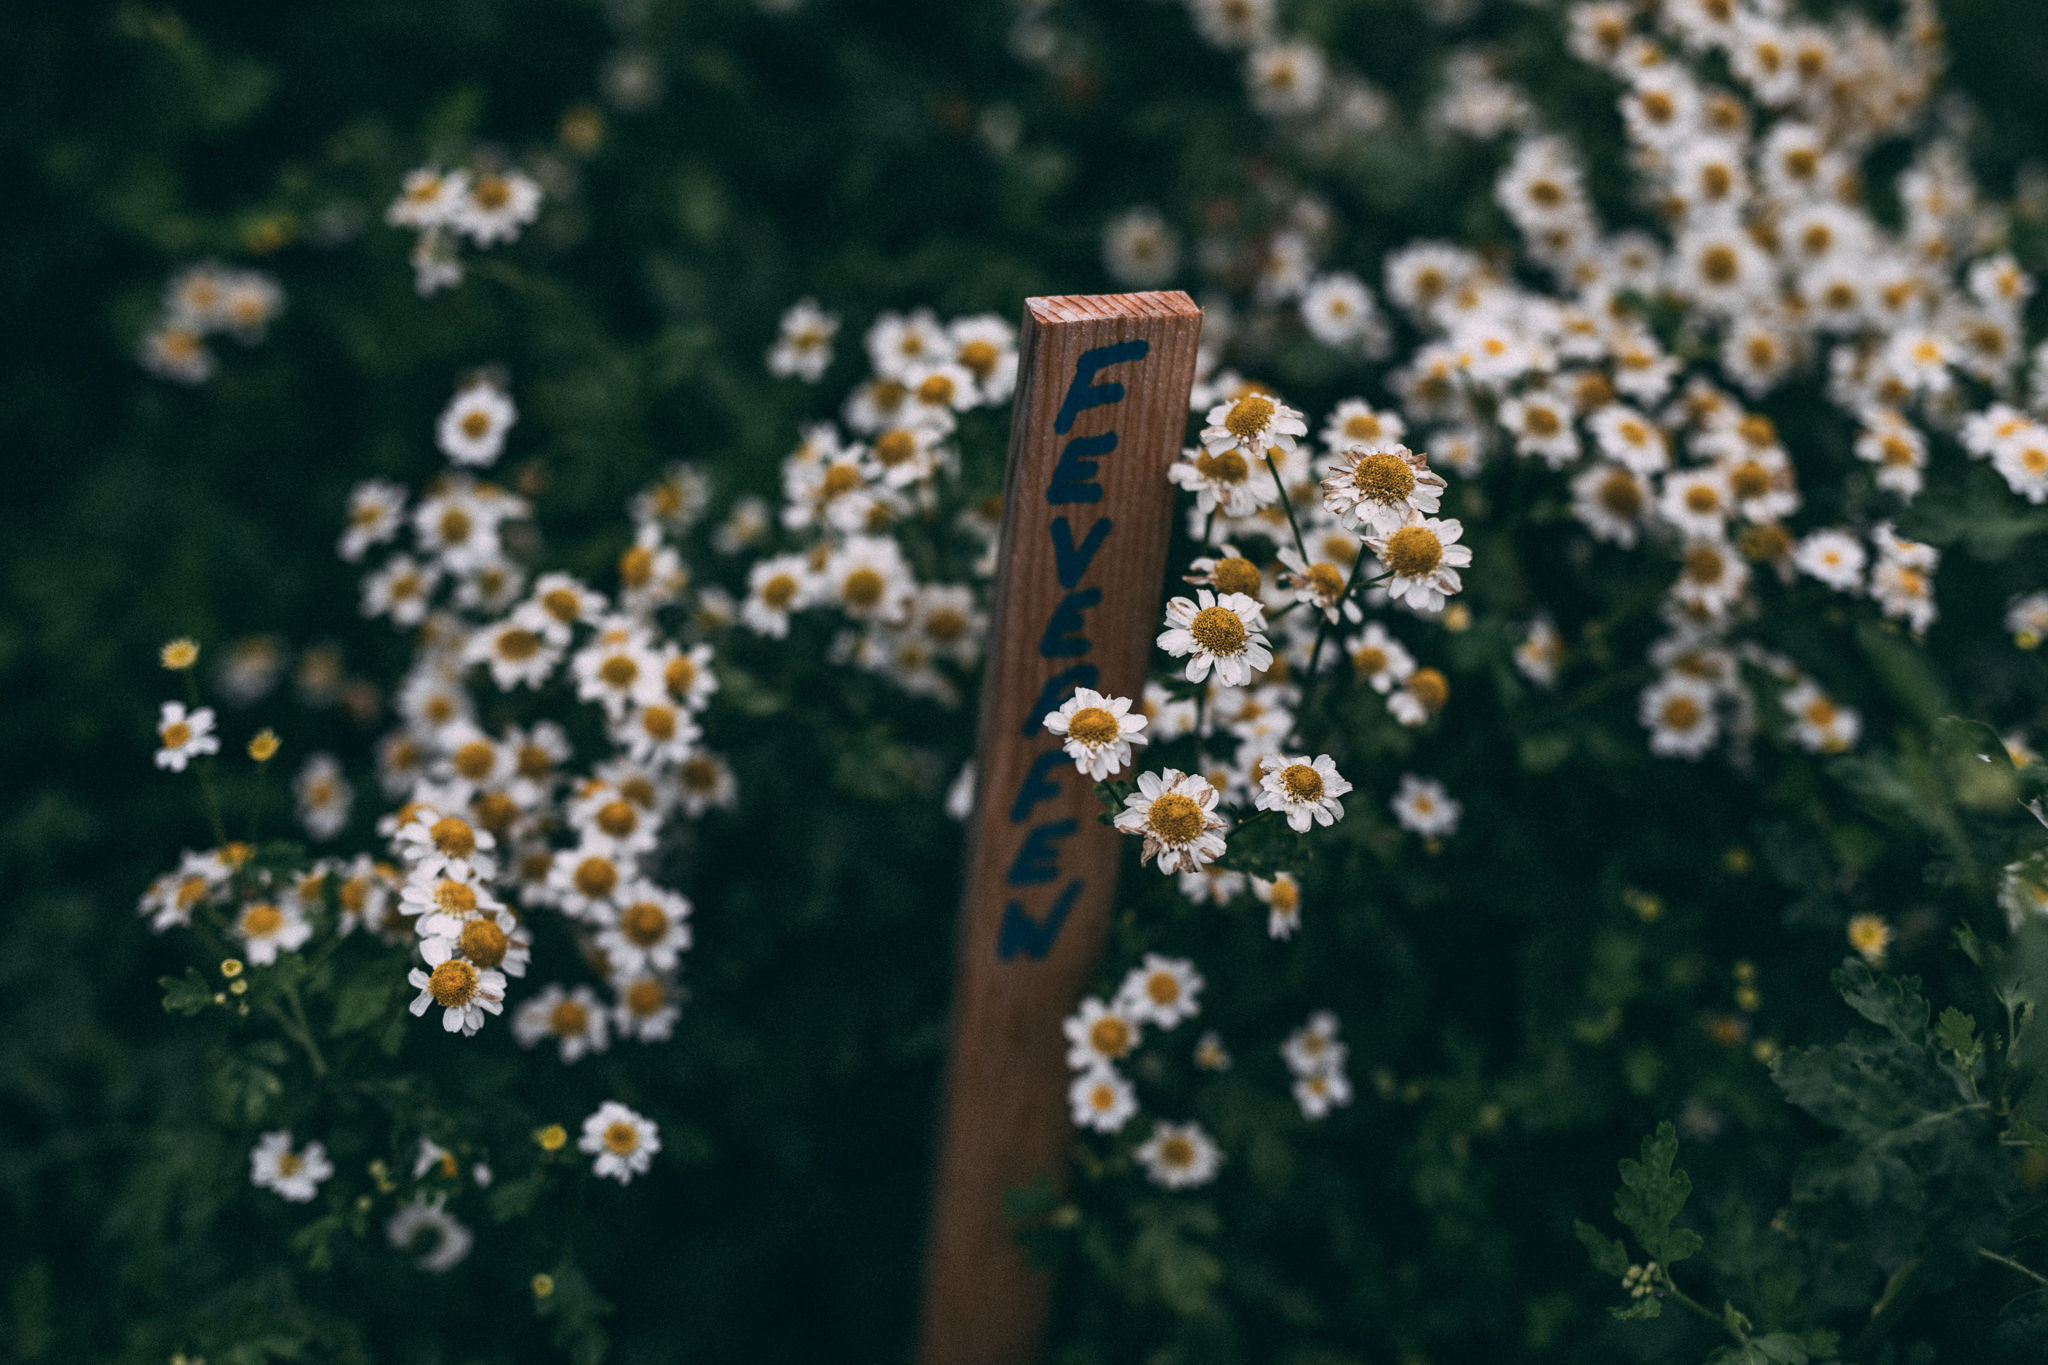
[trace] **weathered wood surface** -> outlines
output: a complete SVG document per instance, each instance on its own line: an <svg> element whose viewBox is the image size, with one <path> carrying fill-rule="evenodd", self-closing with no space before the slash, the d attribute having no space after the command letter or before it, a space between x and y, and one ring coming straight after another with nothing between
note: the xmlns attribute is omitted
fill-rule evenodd
<svg viewBox="0 0 2048 1365"><path fill-rule="evenodd" d="M1040 722L1079 686L1136 698L1160 624L1164 564L1175 500L1165 473L1185 442L1201 315L1187 295L1179 292L1038 298L1026 301L979 736L977 798L970 829L941 1156L929 1243L921 1354L924 1365L1022 1365L1038 1353L1050 1289L1049 1278L1028 1268L1002 1211L1004 1193L1042 1173L1062 1184L1071 1131L1061 1021L1072 1010L1102 951L1121 850L1117 833L1100 823L1094 789Z"/></svg>

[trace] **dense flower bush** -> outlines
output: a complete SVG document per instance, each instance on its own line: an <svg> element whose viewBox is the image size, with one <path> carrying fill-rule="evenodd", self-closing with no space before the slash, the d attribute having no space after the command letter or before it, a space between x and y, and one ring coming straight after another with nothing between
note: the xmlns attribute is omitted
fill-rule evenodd
<svg viewBox="0 0 2048 1365"><path fill-rule="evenodd" d="M23 1358L202 1359L901 1355L912 1321L974 726L1023 294L1185 286L1206 311L1150 683L1132 698L1077 688L1043 718L1130 839L1108 956L1068 1021L1072 1179L1011 1192L1016 1235L1056 1275L1055 1360L2038 1360L2046 1340L2048 768L2036 754L2048 705L2048 359L2033 277L2048 251L2048 182L1977 114L1932 0L1804 8L1761 0L1059 3L964 14L621 4L506 16L473 61L542 113L406 71L368 114L343 71L304 92L335 124L197 210L163 202L161 167L261 118L308 56L230 57L170 11L125 10L101 37L186 125L137 150L101 214L150 249L122 265L108 371L134 397L110 499L152 488L146 456L193 447L174 542L213 576L127 620L100 766L149 776L110 869L48 871L84 981L153 981L169 1020L20 1071L10 1190L66 1230L25 1247L4 1319ZM61 846L91 790L26 806L11 847ZM369 9L296 38L361 62L389 38ZM106 1114L53 1098L99 1084Z"/></svg>

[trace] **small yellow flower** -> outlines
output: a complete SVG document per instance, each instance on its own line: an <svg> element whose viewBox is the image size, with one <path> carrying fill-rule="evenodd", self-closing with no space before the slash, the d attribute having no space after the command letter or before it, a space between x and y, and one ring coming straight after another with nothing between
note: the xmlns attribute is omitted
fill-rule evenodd
<svg viewBox="0 0 2048 1365"><path fill-rule="evenodd" d="M181 671L191 668L195 664L199 654L199 645L189 638L179 637L164 644L160 651L160 663L166 670Z"/></svg>
<svg viewBox="0 0 2048 1365"><path fill-rule="evenodd" d="M553 1152L561 1149L566 1143L568 1135L565 1128L558 1124L550 1124L536 1131L534 1136L536 1142L544 1151Z"/></svg>
<svg viewBox="0 0 2048 1365"><path fill-rule="evenodd" d="M536 1299L544 1299L550 1297L555 1289L555 1283L552 1276L544 1272L533 1275L531 1283L532 1292Z"/></svg>
<svg viewBox="0 0 2048 1365"><path fill-rule="evenodd" d="M235 979L228 987L229 993L238 996L246 993L249 985L248 981L244 979Z"/></svg>
<svg viewBox="0 0 2048 1365"><path fill-rule="evenodd" d="M221 847L219 851L221 857L229 866L238 869L247 863L254 855L255 850L252 844L242 841L231 841Z"/></svg>
<svg viewBox="0 0 2048 1365"><path fill-rule="evenodd" d="M278 751L281 742L273 729L266 727L255 735L249 742L247 748L250 758L259 764L268 762Z"/></svg>
<svg viewBox="0 0 2048 1365"><path fill-rule="evenodd" d="M222 961L219 968L220 972L223 977L231 980L241 975L244 970L244 963L239 959L230 957Z"/></svg>
<svg viewBox="0 0 2048 1365"><path fill-rule="evenodd" d="M1894 935L1892 927L1879 915L1865 913L1852 916L1847 926L1847 936L1850 946L1871 965L1882 964Z"/></svg>

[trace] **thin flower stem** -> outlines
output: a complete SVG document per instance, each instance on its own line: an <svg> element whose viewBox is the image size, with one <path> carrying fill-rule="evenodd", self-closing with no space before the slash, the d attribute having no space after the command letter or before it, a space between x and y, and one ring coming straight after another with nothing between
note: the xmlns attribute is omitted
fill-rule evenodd
<svg viewBox="0 0 2048 1365"><path fill-rule="evenodd" d="M267 1002L265 1007L283 1030L306 1053L316 1080L324 1079L327 1065L315 1039L295 985L287 985L283 993L290 1010L289 1014L279 1008L274 1000Z"/></svg>
<svg viewBox="0 0 2048 1365"><path fill-rule="evenodd" d="M258 763L258 781L251 808L249 841L252 847L258 843L264 800L266 793L269 761Z"/></svg>
<svg viewBox="0 0 2048 1365"><path fill-rule="evenodd" d="M209 820L217 846L224 846L229 842L221 805L212 776L213 761L209 758L203 758L193 764L200 785Z"/></svg>
<svg viewBox="0 0 2048 1365"><path fill-rule="evenodd" d="M1275 480L1281 503L1294 538L1296 548L1304 564L1310 562L1297 519L1285 486L1269 448L1264 457L1269 469Z"/></svg>
<svg viewBox="0 0 2048 1365"><path fill-rule="evenodd" d="M2048 1277L2015 1260L1980 1246L1977 1250L1982 1258L2005 1266L2022 1274L2044 1286L2048 1286Z"/></svg>
<svg viewBox="0 0 2048 1365"><path fill-rule="evenodd" d="M1711 1311L1680 1289L1666 1267L1659 1267L1665 1290L1669 1295L1701 1317L1715 1324L1731 1335L1738 1344L1747 1344L1746 1336L1722 1316Z"/></svg>

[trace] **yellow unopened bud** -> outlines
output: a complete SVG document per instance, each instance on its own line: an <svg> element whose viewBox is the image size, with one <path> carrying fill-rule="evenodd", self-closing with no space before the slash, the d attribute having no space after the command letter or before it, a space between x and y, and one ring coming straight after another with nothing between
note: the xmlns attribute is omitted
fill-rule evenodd
<svg viewBox="0 0 2048 1365"><path fill-rule="evenodd" d="M224 978L233 979L240 976L244 969L244 964L240 959L230 957L220 962L219 971Z"/></svg>
<svg viewBox="0 0 2048 1365"><path fill-rule="evenodd" d="M555 1289L555 1283L552 1276L544 1272L533 1275L531 1283L532 1294L538 1299L545 1299L552 1295Z"/></svg>
<svg viewBox="0 0 2048 1365"><path fill-rule="evenodd" d="M1445 629L1452 633L1461 633L1470 627L1473 619L1470 609L1462 603L1453 603L1446 607L1441 618L1441 622Z"/></svg>
<svg viewBox="0 0 2048 1365"><path fill-rule="evenodd" d="M247 749L250 757L259 764L268 762L278 751L281 742L273 729L266 727L255 735L249 742Z"/></svg>
<svg viewBox="0 0 2048 1365"><path fill-rule="evenodd" d="M568 1134L560 1124L550 1124L536 1131L534 1135L535 1142L545 1151L553 1152L561 1149L566 1143Z"/></svg>
<svg viewBox="0 0 2048 1365"><path fill-rule="evenodd" d="M187 670L194 665L199 655L199 646L192 639L181 637L171 640L162 646L160 652L160 662L165 669L175 671Z"/></svg>

